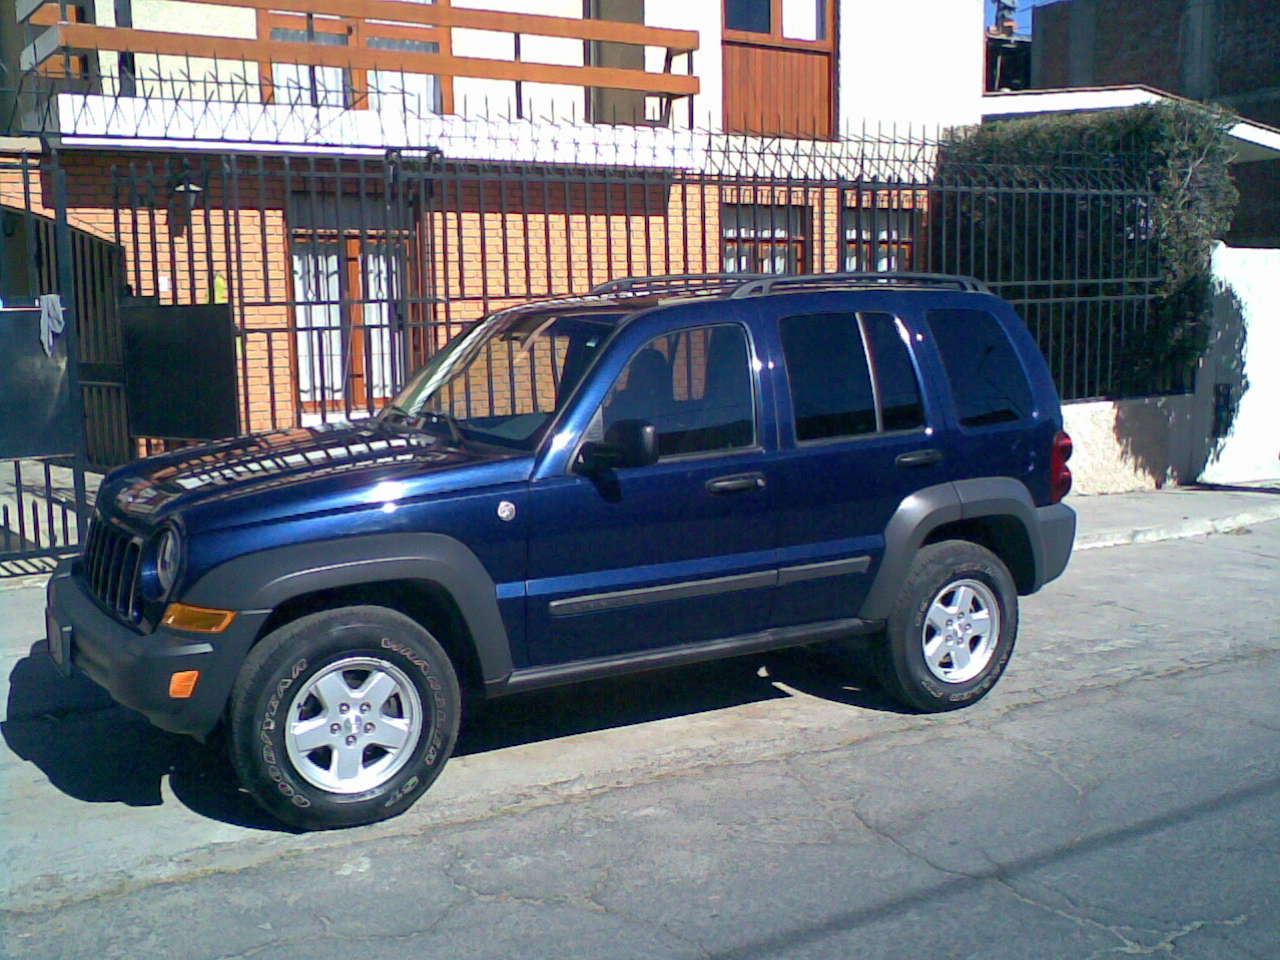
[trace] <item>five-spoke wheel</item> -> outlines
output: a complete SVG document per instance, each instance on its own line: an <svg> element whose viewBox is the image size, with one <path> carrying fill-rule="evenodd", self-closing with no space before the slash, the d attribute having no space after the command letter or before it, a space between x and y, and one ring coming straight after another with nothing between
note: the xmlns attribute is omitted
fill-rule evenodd
<svg viewBox="0 0 1280 960"><path fill-rule="evenodd" d="M968 541L943 541L922 547L913 560L885 628L884 638L875 650L875 667L886 690L903 704L926 712L960 708L983 697L999 678L1013 650L1017 631L1017 590L1008 569L994 553Z"/></svg>
<svg viewBox="0 0 1280 960"><path fill-rule="evenodd" d="M450 756L457 734L462 701L450 657L422 626L401 613L381 607L353 605L301 617L268 635L251 650L236 681L229 711L229 744L232 761L242 782L260 804L286 823L311 829L371 823L403 812L430 786Z"/></svg>
<svg viewBox="0 0 1280 960"><path fill-rule="evenodd" d="M988 664L995 649L1000 627L999 605L991 588L981 581L966 579L949 583L938 592L929 607L921 634L922 650L927 667L934 676L947 683L964 683L981 674Z"/></svg>
<svg viewBox="0 0 1280 960"><path fill-rule="evenodd" d="M350 657L327 666L298 691L291 702L285 740L289 760L306 781L321 789L348 795L376 788L395 775L410 758L423 728L421 698L403 671L385 660L366 657Z"/></svg>

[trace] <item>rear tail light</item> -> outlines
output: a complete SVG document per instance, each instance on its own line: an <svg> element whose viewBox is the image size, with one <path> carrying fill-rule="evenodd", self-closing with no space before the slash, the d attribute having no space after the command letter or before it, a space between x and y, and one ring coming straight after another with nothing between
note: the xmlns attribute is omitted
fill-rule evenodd
<svg viewBox="0 0 1280 960"><path fill-rule="evenodd" d="M1052 447L1050 477L1050 503L1059 503L1072 488L1072 475L1067 463L1073 452L1073 443L1067 432L1059 431L1054 438Z"/></svg>

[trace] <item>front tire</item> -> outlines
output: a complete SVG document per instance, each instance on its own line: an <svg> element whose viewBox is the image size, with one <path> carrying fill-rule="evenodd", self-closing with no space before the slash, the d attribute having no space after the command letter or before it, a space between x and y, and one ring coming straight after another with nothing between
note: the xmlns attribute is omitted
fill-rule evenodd
<svg viewBox="0 0 1280 960"><path fill-rule="evenodd" d="M296 620L265 637L247 656L231 696L228 737L232 763L242 783L260 805L282 822L305 829L325 829L373 823L403 813L433 783L453 750L458 731L461 701L457 679L448 656L433 637L415 621L395 611L375 606L355 606L315 613Z"/></svg>
<svg viewBox="0 0 1280 960"><path fill-rule="evenodd" d="M968 706L986 695L1004 671L1015 645L1018 623L1018 597L1012 577L1002 561L989 550L967 541L945 541L921 547L911 565L886 626L885 636L876 653L876 670L886 691L905 706L925 712L940 712Z"/></svg>

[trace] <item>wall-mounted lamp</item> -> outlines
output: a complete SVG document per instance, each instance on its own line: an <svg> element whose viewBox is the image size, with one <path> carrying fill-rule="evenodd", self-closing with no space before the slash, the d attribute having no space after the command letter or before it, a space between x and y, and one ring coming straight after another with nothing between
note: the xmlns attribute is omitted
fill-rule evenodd
<svg viewBox="0 0 1280 960"><path fill-rule="evenodd" d="M184 169L173 177L170 182L170 190L175 197L186 198L188 209L194 209L204 188L193 178L190 171Z"/></svg>

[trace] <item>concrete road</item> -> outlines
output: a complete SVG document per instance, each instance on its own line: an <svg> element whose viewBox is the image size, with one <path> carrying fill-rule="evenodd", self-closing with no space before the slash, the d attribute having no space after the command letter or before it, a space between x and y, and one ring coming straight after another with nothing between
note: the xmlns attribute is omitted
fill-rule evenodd
<svg viewBox="0 0 1280 960"><path fill-rule="evenodd" d="M1228 535L1078 553L1065 578L1025 603L1021 639L1007 676L981 705L943 718L904 715L830 652L794 651L537 695L493 705L475 718L438 786L404 818L362 830L299 837L273 829L228 782L225 767L191 743L159 733L87 688L57 683L34 641L41 628L24 591L0 591L0 631L23 637L7 659L0 834L3 954L16 957L847 957L1280 957L1280 633L1275 607L1280 578L1280 522Z"/></svg>

